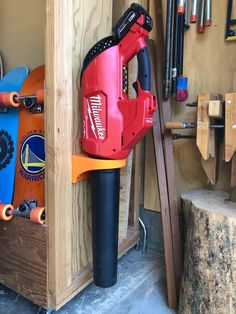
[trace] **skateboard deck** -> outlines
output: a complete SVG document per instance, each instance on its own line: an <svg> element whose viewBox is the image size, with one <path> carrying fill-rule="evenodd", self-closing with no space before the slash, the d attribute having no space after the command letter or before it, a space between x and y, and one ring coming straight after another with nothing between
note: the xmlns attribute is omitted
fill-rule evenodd
<svg viewBox="0 0 236 314"><path fill-rule="evenodd" d="M0 107L0 199L2 203L11 203L13 196L14 182L15 174L16 160L17 142L18 128L19 108L8 108ZM24 66L20 66L14 68L7 73L0 82L0 92L11 92L13 91L19 93L22 85L29 73L29 69Z"/></svg>
<svg viewBox="0 0 236 314"><path fill-rule="evenodd" d="M33 113L21 105L19 117L18 142L16 164L15 185L13 203L14 208L18 207L26 200L37 200L37 206L44 206L45 202L44 184L45 172L45 156L44 133L44 118L43 111L40 113ZM38 90L42 90L44 86L45 68L43 65L31 71L31 72L23 84L20 91L20 96L36 94Z"/></svg>

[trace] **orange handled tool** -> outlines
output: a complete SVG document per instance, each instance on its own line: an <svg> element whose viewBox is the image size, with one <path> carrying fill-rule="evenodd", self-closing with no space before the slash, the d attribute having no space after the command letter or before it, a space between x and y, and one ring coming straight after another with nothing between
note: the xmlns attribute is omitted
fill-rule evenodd
<svg viewBox="0 0 236 314"><path fill-rule="evenodd" d="M165 124L165 128L168 129L183 129L192 128L196 128L196 124L195 123L183 122L166 122Z"/></svg>
<svg viewBox="0 0 236 314"><path fill-rule="evenodd" d="M11 107L19 107L20 104L18 100L19 96L19 94L15 92L0 92L0 106Z"/></svg>
<svg viewBox="0 0 236 314"><path fill-rule="evenodd" d="M185 129L196 128L199 126L195 123L189 122L166 122L165 124L165 128L170 130L173 129ZM209 128L215 128L219 129L220 128L224 128L224 125L220 124L211 124L210 123ZM233 126L232 124L232 128L235 128L234 124Z"/></svg>

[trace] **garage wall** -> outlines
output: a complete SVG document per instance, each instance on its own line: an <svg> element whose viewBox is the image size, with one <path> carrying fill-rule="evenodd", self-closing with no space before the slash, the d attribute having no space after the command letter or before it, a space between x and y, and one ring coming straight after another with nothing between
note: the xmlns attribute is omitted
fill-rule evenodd
<svg viewBox="0 0 236 314"><path fill-rule="evenodd" d="M44 38L46 15L45 16L46 8L46 0L0 0L0 51L3 57L5 73L11 68L18 65L27 65L32 68L44 63Z"/></svg>

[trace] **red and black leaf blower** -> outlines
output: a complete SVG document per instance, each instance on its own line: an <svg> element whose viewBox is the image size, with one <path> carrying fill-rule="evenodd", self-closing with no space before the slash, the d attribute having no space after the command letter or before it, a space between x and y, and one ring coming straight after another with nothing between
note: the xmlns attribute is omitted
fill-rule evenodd
<svg viewBox="0 0 236 314"><path fill-rule="evenodd" d="M81 139L81 143L84 151L93 158L113 160L126 158L134 147L143 137L153 125L153 114L156 109L156 99L151 93L149 56L145 41L148 37L152 27L152 19L144 9L138 4L132 4L113 28L114 35L102 39L90 49L85 58L81 74L82 98L82 119L83 133ZM92 215L93 266L94 270L94 283L101 287L109 287L115 284L117 279L118 222L119 209L120 168L91 171ZM128 99L128 64L135 55L138 60L138 76L133 86L137 94L137 99Z"/></svg>

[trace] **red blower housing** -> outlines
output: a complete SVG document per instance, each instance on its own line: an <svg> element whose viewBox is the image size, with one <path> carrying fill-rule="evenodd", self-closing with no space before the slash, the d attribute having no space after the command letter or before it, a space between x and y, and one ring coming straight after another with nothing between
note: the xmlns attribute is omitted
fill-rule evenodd
<svg viewBox="0 0 236 314"><path fill-rule="evenodd" d="M152 19L142 7L136 4L132 4L113 29L115 35L104 38L91 48L85 59L81 75L82 95L82 122L83 130L81 141L83 150L90 155L108 159L122 159L127 157L136 144L137 144L153 125L153 114L156 109L156 98L151 94L150 73L150 65L148 52L145 40L147 39L152 28ZM129 99L128 94L128 63L137 54L138 64L138 77L133 86L137 94L137 99Z"/></svg>

